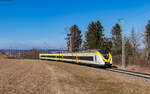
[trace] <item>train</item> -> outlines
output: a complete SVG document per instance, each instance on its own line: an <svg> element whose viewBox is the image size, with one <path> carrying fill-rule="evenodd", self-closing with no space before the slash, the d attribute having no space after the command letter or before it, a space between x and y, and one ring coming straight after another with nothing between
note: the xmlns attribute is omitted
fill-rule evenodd
<svg viewBox="0 0 150 94"><path fill-rule="evenodd" d="M44 60L50 60L57 61L66 62L70 62L80 64L80 63L83 64L97 65L107 67L111 67L112 65L112 58L111 54L109 50L102 49L100 50L90 50L86 51L74 52L64 52L48 53L40 53L39 55L39 59Z"/></svg>

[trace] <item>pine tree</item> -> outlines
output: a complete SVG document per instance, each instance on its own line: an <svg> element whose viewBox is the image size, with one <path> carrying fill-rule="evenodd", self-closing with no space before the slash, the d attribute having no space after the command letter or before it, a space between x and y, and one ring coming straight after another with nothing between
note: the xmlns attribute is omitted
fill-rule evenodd
<svg viewBox="0 0 150 94"><path fill-rule="evenodd" d="M103 31L104 31L103 27L100 22L101 21L96 21L98 22L91 22L88 27L88 30L85 35L85 42L89 50L90 49L103 49L104 47L103 48L104 44L103 46L104 40L104 36Z"/></svg>
<svg viewBox="0 0 150 94"><path fill-rule="evenodd" d="M97 42L98 41L97 43L99 44L97 48L100 49L98 48L103 49L104 47L104 36L103 31L104 31L103 27L100 22L101 21L97 21L96 26L97 31L96 29L97 35L97 40L98 38Z"/></svg>
<svg viewBox="0 0 150 94"><path fill-rule="evenodd" d="M145 30L146 28L145 33L145 41L146 45L147 57L148 62L150 59L150 19L148 23L148 25L147 23Z"/></svg>
<svg viewBox="0 0 150 94"><path fill-rule="evenodd" d="M121 54L122 48L121 34L121 29L119 24L116 24L112 29L111 33L112 35L113 51L113 54Z"/></svg>
<svg viewBox="0 0 150 94"><path fill-rule="evenodd" d="M121 28L119 24L116 24L116 25L112 27L112 32L111 30L112 38L112 42L113 46L112 44L112 50L111 51L113 55L114 58L113 61L114 62L117 64L120 64L121 59L122 47L121 33Z"/></svg>
<svg viewBox="0 0 150 94"><path fill-rule="evenodd" d="M82 37L81 32L78 27L77 25L73 25L70 29L71 39L72 43L71 41L72 45L71 43L72 47L72 50L73 52L78 51L80 50L82 42Z"/></svg>
<svg viewBox="0 0 150 94"><path fill-rule="evenodd" d="M104 42L103 46L104 44L104 49L110 50L111 52L112 47L113 43L112 45L112 40L110 38L106 38L105 37Z"/></svg>

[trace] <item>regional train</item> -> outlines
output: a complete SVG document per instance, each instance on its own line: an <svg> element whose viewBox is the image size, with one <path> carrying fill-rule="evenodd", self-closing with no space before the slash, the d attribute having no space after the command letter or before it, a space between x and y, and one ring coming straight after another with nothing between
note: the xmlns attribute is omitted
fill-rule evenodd
<svg viewBox="0 0 150 94"><path fill-rule="evenodd" d="M112 63L112 58L111 54L109 50L105 50L103 49L101 50L91 50L79 52L72 53L70 52L65 52L61 53L63 52L51 53L43 53L39 54L39 58L42 60L49 60L62 61L69 62L73 62L78 64L79 63L89 64L102 66L111 67Z"/></svg>

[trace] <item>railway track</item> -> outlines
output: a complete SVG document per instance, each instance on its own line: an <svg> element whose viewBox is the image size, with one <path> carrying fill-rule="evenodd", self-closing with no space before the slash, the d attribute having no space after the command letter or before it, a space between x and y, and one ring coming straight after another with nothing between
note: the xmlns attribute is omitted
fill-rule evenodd
<svg viewBox="0 0 150 94"><path fill-rule="evenodd" d="M146 73L139 72L127 70L120 69L114 68L107 68L106 70L119 73L130 75L143 78L148 79L150 79L150 74Z"/></svg>

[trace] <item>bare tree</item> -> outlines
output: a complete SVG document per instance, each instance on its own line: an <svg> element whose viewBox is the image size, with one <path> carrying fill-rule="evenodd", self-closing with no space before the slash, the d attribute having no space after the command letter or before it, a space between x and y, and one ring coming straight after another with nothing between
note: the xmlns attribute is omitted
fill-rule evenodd
<svg viewBox="0 0 150 94"><path fill-rule="evenodd" d="M69 33L69 29L67 28L63 29L65 30L65 34L64 32L65 36L65 38L67 46L68 52L70 49L70 44L71 46L70 41L71 34Z"/></svg>
<svg viewBox="0 0 150 94"><path fill-rule="evenodd" d="M127 65L131 63L129 63L130 61L130 57L133 55L132 48L133 50L132 45L130 41L129 37L125 37L125 57L126 61L125 59L126 63L125 61L127 67Z"/></svg>
<svg viewBox="0 0 150 94"><path fill-rule="evenodd" d="M139 38L140 38L138 34L136 33L135 32L134 27L131 32L131 36L130 40L132 47L132 57L133 57L132 61L133 59L132 64L135 64L136 59L137 55L137 50L140 44L139 42Z"/></svg>

